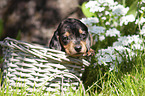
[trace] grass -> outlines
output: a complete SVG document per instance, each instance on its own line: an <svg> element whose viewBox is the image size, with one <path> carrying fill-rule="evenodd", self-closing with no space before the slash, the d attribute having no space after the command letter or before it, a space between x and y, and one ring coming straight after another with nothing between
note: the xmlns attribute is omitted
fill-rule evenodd
<svg viewBox="0 0 145 96"><path fill-rule="evenodd" d="M84 96L84 93L86 96L124 96L145 96L145 57L145 53L143 50L142 54L140 51L135 57L133 57L132 61L128 61L124 59L124 62L119 66L118 67L118 71L116 72L115 70L111 71L111 72L107 70L107 67L99 66L98 66L94 68L94 66L88 67L91 68L86 71L91 71L87 77L84 81L84 86L86 86L86 88L85 93L83 92L83 88L80 86L77 90L73 91L71 87L63 94L60 94L56 92L52 93L53 92L46 92L47 96L52 96L50 95L55 94L55 96L61 96L59 95L68 96ZM26 94L30 94L26 91L28 87L29 86L21 88L20 87L20 91L17 90L19 89L18 87L14 88L8 88L10 87L8 83L5 80L3 84L0 88L0 96L26 96ZM33 91L31 95L32 96L42 96L44 95L43 91L38 89L38 91ZM2 26L2 21L0 18L0 39L2 35L3 24ZM0 56L0 64L2 61L2 56ZM20 38L20 34L17 37L18 40ZM0 79L0 84L2 81L2 79ZM94 80L92 84L92 79ZM98 43L97 48L99 45ZM130 32L132 32L131 30ZM86 73L85 75L87 75ZM128 30L128 27L127 28Z"/></svg>
<svg viewBox="0 0 145 96"><path fill-rule="evenodd" d="M120 79L116 78L119 77L115 74L111 72L107 75L109 75L108 80L106 83L105 81L102 88L102 92L100 92L104 95L108 95L110 94L111 96L113 95L117 96L115 95L128 96L144 96L145 92L145 70L142 70L142 71L140 74L136 68L136 71L129 74L129 73L123 75L123 77L122 75Z"/></svg>
<svg viewBox="0 0 145 96"><path fill-rule="evenodd" d="M103 74L100 73L100 78L89 87L86 90L85 95L88 96L109 96L107 95L114 96L144 96L145 94L145 65L144 67L145 62L144 57L145 57L144 53L140 55L139 55L134 58L134 62L132 64L133 67L132 68L130 71L123 72L120 70L117 71L119 72L114 71L110 72L111 71L106 72ZM10 95L17 96L25 96L28 92L26 91L27 87L24 88L23 87L19 93L16 87L16 90L9 91L9 85L5 82L5 84L1 87L0 96L12 96ZM69 87L68 91L63 94L63 96L83 96L83 89L84 88L80 87L75 91L70 88ZM37 92L33 92L33 95L31 96L43 96L44 94L41 89ZM47 92L48 96L50 96L52 95L49 91L48 94ZM61 94L55 93L56 96L58 96ZM101 71L101 69L98 70ZM118 69L120 69L119 67ZM7 86L4 86L5 85Z"/></svg>

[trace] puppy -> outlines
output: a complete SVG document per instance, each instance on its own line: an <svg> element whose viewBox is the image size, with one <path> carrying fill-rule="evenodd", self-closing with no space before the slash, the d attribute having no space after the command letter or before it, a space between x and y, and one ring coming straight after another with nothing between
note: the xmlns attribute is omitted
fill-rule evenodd
<svg viewBox="0 0 145 96"><path fill-rule="evenodd" d="M53 36L50 42L49 48L50 48L63 51L70 56L90 56L94 54L94 50L93 50L90 48L92 43L91 37L88 31L88 30L87 26L80 21L76 19L70 18L63 20L59 25L56 31L55 31Z"/></svg>

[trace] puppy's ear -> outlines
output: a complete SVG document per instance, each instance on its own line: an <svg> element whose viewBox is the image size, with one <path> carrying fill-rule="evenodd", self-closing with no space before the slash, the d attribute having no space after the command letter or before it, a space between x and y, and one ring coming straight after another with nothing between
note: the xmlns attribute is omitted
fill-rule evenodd
<svg viewBox="0 0 145 96"><path fill-rule="evenodd" d="M59 41L59 37L57 29L54 33L54 34L50 42L49 47L49 48L59 50L61 50L61 46Z"/></svg>
<svg viewBox="0 0 145 96"><path fill-rule="evenodd" d="M91 46L92 46L93 40L91 34L89 32L88 38L86 40L86 46L89 51Z"/></svg>
<svg viewBox="0 0 145 96"><path fill-rule="evenodd" d="M91 34L90 33L86 41L87 52L83 55L86 56L91 56L95 55L95 51L89 47L93 46L92 45L93 41Z"/></svg>

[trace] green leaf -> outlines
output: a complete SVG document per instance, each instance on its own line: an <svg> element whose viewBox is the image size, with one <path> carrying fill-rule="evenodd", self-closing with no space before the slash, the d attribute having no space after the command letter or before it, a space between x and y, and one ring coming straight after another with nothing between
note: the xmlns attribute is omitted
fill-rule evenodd
<svg viewBox="0 0 145 96"><path fill-rule="evenodd" d="M20 40L21 38L21 32L20 29L17 35L16 40Z"/></svg>
<svg viewBox="0 0 145 96"><path fill-rule="evenodd" d="M0 39L3 33L3 22L0 18Z"/></svg>
<svg viewBox="0 0 145 96"><path fill-rule="evenodd" d="M135 18L137 14L137 12L136 14L137 10L138 0L137 0L133 2L130 7L129 12L128 10L127 15L132 15L130 14L134 15Z"/></svg>
<svg viewBox="0 0 145 96"><path fill-rule="evenodd" d="M95 13L90 12L90 9L85 7L85 4L88 2L84 2L81 7L83 14L87 17L91 17L95 16Z"/></svg>

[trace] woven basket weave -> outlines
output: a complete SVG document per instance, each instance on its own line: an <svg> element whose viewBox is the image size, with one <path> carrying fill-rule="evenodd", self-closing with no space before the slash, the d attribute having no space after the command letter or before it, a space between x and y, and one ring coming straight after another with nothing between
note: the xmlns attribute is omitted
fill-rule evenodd
<svg viewBox="0 0 145 96"><path fill-rule="evenodd" d="M13 39L7 37L5 40L0 42L0 44L3 48L3 60L4 58L3 67L3 79L6 79L10 86L13 87L17 87L28 86L27 91L30 92L37 90L40 88L43 90L52 92L55 91L61 92L67 90L68 87L73 86L74 91L78 86L79 85L81 76L84 69L84 65L88 67L89 64L86 60L82 59L73 58L65 55L65 53L60 51L42 47L43 46L34 45L24 42Z"/></svg>

